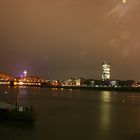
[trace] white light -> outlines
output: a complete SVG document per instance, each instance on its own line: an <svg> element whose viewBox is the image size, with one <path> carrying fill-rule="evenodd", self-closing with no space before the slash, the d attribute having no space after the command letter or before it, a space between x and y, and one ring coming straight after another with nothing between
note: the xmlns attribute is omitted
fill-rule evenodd
<svg viewBox="0 0 140 140"><path fill-rule="evenodd" d="M24 74L27 74L27 71L25 69Z"/></svg>
<svg viewBox="0 0 140 140"><path fill-rule="evenodd" d="M28 76L27 75L27 71L26 70L22 73L24 73L24 77Z"/></svg>
<svg viewBox="0 0 140 140"><path fill-rule="evenodd" d="M19 82L18 85L23 85L24 83L23 82Z"/></svg>
<svg viewBox="0 0 140 140"><path fill-rule="evenodd" d="M126 0L122 0L122 3L126 3L128 1Z"/></svg>

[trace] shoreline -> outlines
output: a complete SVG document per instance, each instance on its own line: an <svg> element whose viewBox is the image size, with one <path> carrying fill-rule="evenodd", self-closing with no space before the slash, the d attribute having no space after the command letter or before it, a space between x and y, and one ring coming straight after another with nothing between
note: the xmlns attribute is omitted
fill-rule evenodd
<svg viewBox="0 0 140 140"><path fill-rule="evenodd" d="M68 89L77 90L75 89L84 90L88 90L103 91L115 91L130 92L140 92L140 88L139 87L135 88L137 87L93 87L79 86L42 86L45 88L53 88L64 89Z"/></svg>
<svg viewBox="0 0 140 140"><path fill-rule="evenodd" d="M101 91L113 91L128 92L140 92L140 87L96 87L82 86L54 86L46 85L42 84L44 85L36 85L38 86L31 85L33 86L29 85L31 86L27 85L21 85L19 86L15 85L17 86L4 85L0 85L0 87L32 87L47 88L56 89L60 89L64 90L62 89L78 90L86 90Z"/></svg>

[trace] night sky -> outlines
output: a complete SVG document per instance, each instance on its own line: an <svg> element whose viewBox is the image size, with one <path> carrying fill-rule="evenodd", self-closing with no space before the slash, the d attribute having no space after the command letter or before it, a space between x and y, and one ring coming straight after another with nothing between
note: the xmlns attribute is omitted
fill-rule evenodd
<svg viewBox="0 0 140 140"><path fill-rule="evenodd" d="M48 79L65 79L76 76L81 77L97 79L101 79L101 66L103 61L108 61L111 65L111 78L124 80L131 79L138 81L140 81L140 59L139 61L140 53L140 0L129 0L125 3L121 0L1 0L0 3L0 71L8 73L15 76L19 76L22 71L27 70L30 75L34 75Z"/></svg>

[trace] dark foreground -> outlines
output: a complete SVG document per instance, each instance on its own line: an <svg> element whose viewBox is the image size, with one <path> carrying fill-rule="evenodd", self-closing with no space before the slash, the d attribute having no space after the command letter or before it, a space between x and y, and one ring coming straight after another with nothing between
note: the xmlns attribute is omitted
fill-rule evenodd
<svg viewBox="0 0 140 140"><path fill-rule="evenodd" d="M0 139L9 140L14 140L18 139L23 140L86 140L140 140L140 93L126 92L101 91L83 90L71 90L67 89L61 90L53 89L55 90L44 88L39 89L33 88L20 88L20 100L21 104L29 105L32 104L36 110L37 115L37 119L35 123L28 123L12 121L0 121ZM15 101L15 88L9 88L8 90L9 94L4 94L6 89L0 88L0 100L5 102L14 103Z"/></svg>

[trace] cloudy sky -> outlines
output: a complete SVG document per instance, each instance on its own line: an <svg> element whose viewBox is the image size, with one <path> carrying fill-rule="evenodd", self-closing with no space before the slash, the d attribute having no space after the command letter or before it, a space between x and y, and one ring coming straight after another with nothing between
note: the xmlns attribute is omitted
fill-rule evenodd
<svg viewBox="0 0 140 140"><path fill-rule="evenodd" d="M121 0L4 0L0 2L0 70L15 76L19 76L22 71L27 70L30 75L34 75L48 79L64 79L75 76L90 78L101 79L101 66L103 61L108 61L111 65L111 79L133 79L137 81L140 81L140 22L140 0L127 0L127 3L123 4Z"/></svg>

